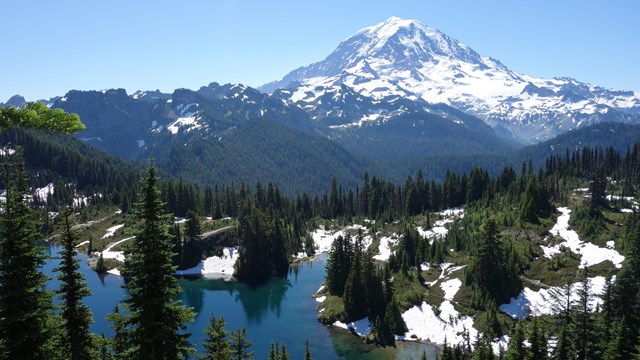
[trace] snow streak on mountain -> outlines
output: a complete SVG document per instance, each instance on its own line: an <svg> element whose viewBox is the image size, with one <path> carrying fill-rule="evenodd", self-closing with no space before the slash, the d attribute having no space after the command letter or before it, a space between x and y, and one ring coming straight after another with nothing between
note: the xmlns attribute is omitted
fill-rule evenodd
<svg viewBox="0 0 640 360"><path fill-rule="evenodd" d="M640 93L629 91L614 91L568 78L543 79L513 72L497 60L480 55L468 46L418 21L393 17L382 23L363 29L345 40L324 60L292 71L281 80L264 85L261 90L272 93L279 89L287 89L278 96L312 113L322 102L318 100L331 92L333 98L346 95L363 97L377 104L384 103L390 104L399 99L426 102L432 104L443 103L478 117L493 127L504 136L512 136L523 142L537 142L574 128L602 121L640 122ZM379 119L382 115L379 104L375 113L364 114L360 119L351 119L344 126L357 126L370 119ZM325 105L322 113L316 112L314 119L321 120L327 114Z"/></svg>

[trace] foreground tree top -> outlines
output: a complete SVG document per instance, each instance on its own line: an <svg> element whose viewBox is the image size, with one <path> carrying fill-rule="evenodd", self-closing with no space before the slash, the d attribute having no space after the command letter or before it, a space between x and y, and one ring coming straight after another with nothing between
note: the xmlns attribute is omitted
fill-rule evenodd
<svg viewBox="0 0 640 360"><path fill-rule="evenodd" d="M84 129L86 127L81 122L78 114L69 114L60 109L51 109L41 102L29 102L24 108L6 107L0 108L0 132L15 126L24 128L42 130L65 133L74 133Z"/></svg>

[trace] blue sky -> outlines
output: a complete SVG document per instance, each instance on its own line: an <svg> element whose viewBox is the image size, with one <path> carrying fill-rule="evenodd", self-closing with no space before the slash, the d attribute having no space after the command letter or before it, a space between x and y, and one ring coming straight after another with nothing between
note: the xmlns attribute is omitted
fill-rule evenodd
<svg viewBox="0 0 640 360"><path fill-rule="evenodd" d="M611 88L640 91L640 2L632 1L497 1L337 1L265 0L247 1L216 0L204 1L43 1L21 0L0 2L2 47L0 58L0 102L6 101L11 95L20 94L31 100L63 95L70 89L95 90L110 88L125 88L130 94L137 89L170 91L182 87L195 89L214 81L221 83L240 83L257 86L280 78L293 69L325 58L341 41L360 29L383 21L391 16L415 19L440 30L468 45L481 54L495 58L514 71L540 77L569 76L579 80Z"/></svg>

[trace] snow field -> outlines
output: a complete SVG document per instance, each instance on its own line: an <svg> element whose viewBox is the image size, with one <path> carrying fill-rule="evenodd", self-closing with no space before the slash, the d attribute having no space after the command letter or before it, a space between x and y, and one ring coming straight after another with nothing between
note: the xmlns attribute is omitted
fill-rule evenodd
<svg viewBox="0 0 640 360"><path fill-rule="evenodd" d="M449 209L437 213L445 218L435 221L433 228L431 228L425 231L422 227L416 227L416 229L420 235L420 236L425 237L430 240L431 245L435 239L443 239L448 234L448 230L445 225L455 222L458 219L462 219L464 216L464 209L460 208L455 208Z"/></svg>
<svg viewBox="0 0 640 360"><path fill-rule="evenodd" d="M112 251L112 248L126 241L133 239L135 237L130 237L118 241L111 244L106 248L102 251L103 260L104 259L115 259L119 261L124 263L125 259L123 251Z"/></svg>
<svg viewBox="0 0 640 360"><path fill-rule="evenodd" d="M35 195L41 200L39 201L45 202L47 201L47 197L49 193L53 195L54 191L54 187L53 183L48 184L42 188L37 188L35 191Z"/></svg>
<svg viewBox="0 0 640 360"><path fill-rule="evenodd" d="M516 298L512 298L510 302L499 306L499 309L514 319L520 319L530 316L553 315L558 313L554 308L555 303L554 294L563 294L561 287L553 287L536 291L529 288L525 287ZM604 292L605 278L601 276L590 278L591 291L592 297L589 303L589 307L593 312L597 305L602 305L603 301L599 296ZM578 293L582 286L581 282L571 283L571 293L570 298L571 302L575 302L579 300ZM615 276L612 280L614 282Z"/></svg>
<svg viewBox="0 0 640 360"><path fill-rule="evenodd" d="M371 331L373 327L371 323L367 317L363 319L359 320L349 323L343 323L339 321L334 322L333 325L334 326L347 330L351 330L350 329L360 336L367 336Z"/></svg>
<svg viewBox="0 0 640 360"><path fill-rule="evenodd" d="M222 256L213 256L200 261L198 265L190 269L180 270L175 272L176 275L185 276L204 276L208 278L223 278L228 279L232 278L234 270L234 266L239 257L239 251L234 247L224 247Z"/></svg>
<svg viewBox="0 0 640 360"><path fill-rule="evenodd" d="M446 341L450 344L456 344L464 340L462 335L465 331L469 332L471 339L475 339L478 332L473 326L474 317L470 316L461 316L454 306L452 301L462 285L461 279L455 278L442 281L463 268L466 266L455 266L449 263L444 263L439 265L442 271L438 279L432 282L426 284L432 287L440 281L440 286L444 293L444 299L437 309L425 302L406 311L402 315L408 329L406 334L400 339L409 340L413 339L422 340L427 340L435 343L442 344Z"/></svg>
<svg viewBox="0 0 640 360"><path fill-rule="evenodd" d="M611 247L607 248L603 248L590 243L584 242L580 240L578 235L575 231L570 229L569 224L571 210L565 207L561 207L557 210L562 213L558 218L557 222L550 231L551 235L555 236L559 236L565 241L554 246L541 246L545 257L550 258L561 252L561 247L569 248L573 252L581 256L580 268L588 267L602 262L608 260L614 264L617 269L621 267L625 257Z"/></svg>
<svg viewBox="0 0 640 360"><path fill-rule="evenodd" d="M395 234L394 236L390 237L384 237L380 238L379 250L379 254L373 256L373 259L381 261L388 261L389 258L392 252L391 247L396 245L400 241Z"/></svg>
<svg viewBox="0 0 640 360"><path fill-rule="evenodd" d="M107 229L105 235L104 234L102 238L105 239L103 238L113 237L116 231L121 228L124 227L125 224L120 224L111 227Z"/></svg>
<svg viewBox="0 0 640 360"><path fill-rule="evenodd" d="M368 229L361 225L356 224L348 226L344 229L336 231L327 230L322 226L311 233L316 249L316 253L330 253L333 241L340 236L345 237L348 230L357 230L362 229L363 235L368 233ZM363 237L363 245L366 250L372 243L372 238L369 234ZM352 236L352 241L355 241L355 236Z"/></svg>

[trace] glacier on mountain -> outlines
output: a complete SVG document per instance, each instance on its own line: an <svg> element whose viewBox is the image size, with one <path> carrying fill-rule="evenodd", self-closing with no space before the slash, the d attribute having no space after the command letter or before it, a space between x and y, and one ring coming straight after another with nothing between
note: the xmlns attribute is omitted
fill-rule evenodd
<svg viewBox="0 0 640 360"><path fill-rule="evenodd" d="M259 89L271 93L279 89L288 89L290 96L285 100L306 110L313 106L313 102L325 93L338 92L346 86L359 95L379 102L394 96L412 100L423 100L431 104L443 103L478 117L493 127L507 128L514 137L523 142L535 142L549 138L571 129L601 121L640 122L640 93L629 91L616 91L566 78L543 79L513 72L497 60L480 55L468 46L451 37L418 21L393 17L384 22L361 30L345 40L324 60L292 71L281 80L264 85Z"/></svg>

